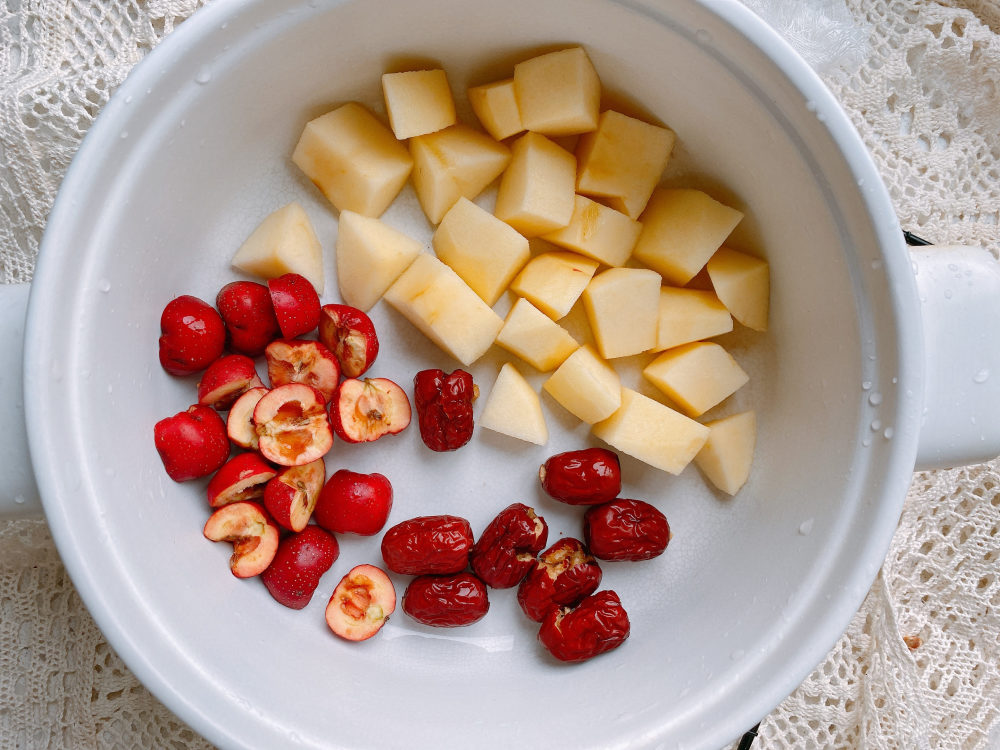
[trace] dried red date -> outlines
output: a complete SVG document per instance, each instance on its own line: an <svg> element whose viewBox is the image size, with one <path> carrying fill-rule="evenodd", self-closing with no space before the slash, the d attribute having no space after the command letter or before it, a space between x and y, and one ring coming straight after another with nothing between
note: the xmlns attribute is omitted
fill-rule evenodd
<svg viewBox="0 0 1000 750"><path fill-rule="evenodd" d="M545 546L548 530L543 518L536 515L533 509L521 503L514 503L505 509L493 519L483 532L470 553L469 562L474 573L488 585L494 588L508 588L518 585L534 564L536 554Z"/></svg>
<svg viewBox="0 0 1000 750"><path fill-rule="evenodd" d="M606 590L585 597L576 608L552 608L543 621L537 638L555 658L567 662L580 662L615 648L629 638L630 626L628 616L615 591Z"/></svg>
<svg viewBox="0 0 1000 750"><path fill-rule="evenodd" d="M440 368L419 371L414 378L414 396L421 438L429 449L440 452L455 450L465 445L471 438L474 429L473 402L479 395L470 373L459 369L447 375Z"/></svg>
<svg viewBox="0 0 1000 750"><path fill-rule="evenodd" d="M539 476L543 489L554 499L573 505L594 505L610 501L617 497L621 489L620 461L616 453L606 449L595 447L561 453L551 457L539 468Z"/></svg>
<svg viewBox="0 0 1000 750"><path fill-rule="evenodd" d="M386 565L393 572L410 575L439 574L448 574L460 572L468 565L469 553L473 546L473 536L469 522L463 518L447 515L438 515L412 518L395 525L386 532L381 543L381 552Z"/></svg>
<svg viewBox="0 0 1000 750"><path fill-rule="evenodd" d="M592 554L599 559L613 561L635 561L651 559L663 553L670 539L670 529L665 515L647 502L629 499L618 499L589 509L584 516L584 531L586 543Z"/></svg>
<svg viewBox="0 0 1000 750"><path fill-rule="evenodd" d="M551 608L557 606L572 606L596 590L602 578L602 572L594 557L588 553L580 540L564 537L542 553L520 585L517 594L518 603L529 618L540 623Z"/></svg>
<svg viewBox="0 0 1000 750"><path fill-rule="evenodd" d="M423 624L440 627L457 627L469 625L483 618L489 609L489 601L485 584L470 572L443 576L423 575L413 579L407 587L402 600L402 609L410 617Z"/></svg>

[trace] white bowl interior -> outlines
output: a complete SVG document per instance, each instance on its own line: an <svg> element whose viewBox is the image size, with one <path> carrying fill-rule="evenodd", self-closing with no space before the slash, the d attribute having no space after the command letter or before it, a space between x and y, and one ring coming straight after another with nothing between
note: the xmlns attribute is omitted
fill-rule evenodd
<svg viewBox="0 0 1000 750"><path fill-rule="evenodd" d="M111 102L72 170L42 255L31 314L28 365L41 375L29 387L33 454L50 522L76 583L117 650L166 703L216 744L251 747L425 747L443 738L478 747L553 744L589 748L654 746L669 740L710 748L738 736L794 687L831 646L875 574L902 497L898 467L912 461L912 426L902 410L914 387L895 309L900 294L889 282L879 243L892 228L891 216L870 214L881 199L863 156L841 154L845 123L821 88L806 97L750 39L696 3L627 4L597 0L311 2L261 1L208 6L137 70ZM676 478L624 458L625 495L650 500L666 513L675 535L666 554L648 563L605 563L605 584L619 593L633 621L630 641L610 655L568 668L546 657L510 591L491 592L492 610L480 624L454 631L422 628L399 611L378 637L359 645L340 641L327 631L322 612L335 582L355 563L380 563L379 538L342 538L342 554L305 611L286 610L272 601L260 581L236 581L227 570L228 546L204 540L204 481L177 485L166 478L152 444L152 423L193 403L194 381L168 377L157 364L158 317L167 300L185 292L210 300L231 279L230 256L263 215L293 198L304 203L327 251L325 302L338 300L332 256L337 214L288 160L303 123L344 100L359 99L382 113L379 78L385 69L417 60L443 65L468 119L464 87L509 75L514 62L536 52L577 43L586 46L608 91L658 117L679 135L667 182L704 187L748 213L730 244L769 258L772 275L771 330L765 334L735 333L722 339L751 375L751 383L715 413L757 409L760 435L752 478L732 500L710 489L693 465ZM552 440L542 449L482 431L467 448L442 456L424 449L415 428L372 445L335 445L327 467L386 473L396 488L390 524L416 515L447 512L466 516L478 532L498 510L517 500L533 505L550 524L550 538L581 534L580 513L543 496L536 468L550 454L595 442L545 395ZM418 368L457 366L382 303L372 313L384 344L373 374L408 385ZM430 232L409 186L384 219L429 244ZM503 356L494 352L471 368L485 394ZM732 17L761 32L738 8Z"/></svg>

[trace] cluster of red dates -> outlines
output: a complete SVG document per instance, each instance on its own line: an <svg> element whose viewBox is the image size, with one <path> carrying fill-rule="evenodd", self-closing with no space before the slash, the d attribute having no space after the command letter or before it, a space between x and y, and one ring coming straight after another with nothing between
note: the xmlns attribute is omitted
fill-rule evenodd
<svg viewBox="0 0 1000 750"><path fill-rule="evenodd" d="M203 530L207 539L232 542L231 571L239 578L259 576L277 602L294 609L303 609L340 553L335 534L375 535L385 527L392 505L392 486L386 476L340 470L327 478L324 457L336 436L348 442L370 442L402 431L411 421L410 403L403 389L387 378L360 378L374 362L380 348L373 324L363 311L344 305L322 305L312 284L297 274L286 274L263 285L245 280L228 284L217 293L216 308L187 294L168 303L161 316L160 361L166 372L180 377L201 373L195 405L154 425L154 441L169 477L179 482L211 476L205 491L212 513ZM517 599L526 616L540 624L539 640L558 660L582 661L620 645L629 635L629 619L615 591L597 591L603 576L597 560L645 560L663 553L670 539L669 525L661 512L646 502L619 498L621 479L618 455L598 447L552 455L538 471L542 486L552 498L571 505L589 506L583 516L583 541L566 537L545 549L549 530L543 518L521 502L502 509L475 540L469 521L454 515L423 516L403 521L386 530L380 548L386 569L412 577L401 600L402 611L419 623L441 627L465 626L481 620L489 609L488 589L518 588ZM468 372L419 371L414 379L414 398L421 438L432 451L452 451L464 446L474 433L473 403L479 392ZM351 641L374 636L396 608L395 590L385 570L368 564L353 567L336 586L325 611L331 631ZM257 374L254 358L264 355L269 386ZM302 338L317 330L318 340Z"/></svg>
<svg viewBox="0 0 1000 750"><path fill-rule="evenodd" d="M664 553L671 534L665 516L650 504L636 500L617 498L622 488L618 455L599 447L555 454L538 471L543 487L550 496L568 504L589 506L583 517L583 541L565 537L544 550L549 532L544 519L523 503L515 503L502 510L475 541L469 522L455 515L422 516L406 520L388 529L380 547L386 567L396 573L414 576L402 599L402 609L412 618L427 625L453 627L469 625L483 618L489 609L488 588L503 589L518 586L517 599L526 616L541 624L538 639L558 659L572 662L585 660L620 645L629 636L629 618L615 591L597 591L603 577L597 559L614 561L650 559Z"/></svg>

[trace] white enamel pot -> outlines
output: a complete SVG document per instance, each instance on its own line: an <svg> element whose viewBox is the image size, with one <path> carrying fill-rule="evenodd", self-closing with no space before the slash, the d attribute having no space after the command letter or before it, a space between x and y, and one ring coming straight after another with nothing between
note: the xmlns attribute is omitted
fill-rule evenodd
<svg viewBox="0 0 1000 750"><path fill-rule="evenodd" d="M851 124L813 72L771 30L736 2L641 0L367 0L216 0L185 23L138 66L98 117L70 169L49 222L28 302L24 341L24 411L6 415L8 495L29 509L33 475L59 551L86 605L116 651L163 702L211 742L229 748L620 747L717 747L741 735L793 690L834 645L868 590L888 547L915 467L978 461L1000 453L999 421L978 418L997 405L1000 374L994 331L1000 278L986 252L960 249L908 254L884 186ZM204 540L204 482L177 484L167 479L153 446L152 424L194 402L194 380L168 377L157 363L158 318L165 302L182 293L209 299L234 276L228 259L263 215L294 198L305 204L327 251L326 302L338 298L332 258L337 216L288 160L303 123L338 103L357 98L380 110L380 72L413 59L445 66L454 91L509 75L513 63L536 52L577 43L586 46L608 90L644 108L678 132L678 146L666 180L706 188L747 212L731 244L768 257L772 276L771 326L765 335L741 331L724 339L752 379L722 410L757 409L760 432L751 480L734 499L714 493L693 466L675 478L623 457L624 495L652 501L666 513L675 535L665 555L642 564L607 563L604 586L618 591L632 619L632 636L619 650L579 665L561 666L544 653L510 591L492 592L490 615L472 627L451 631L419 627L400 612L369 642L350 644L329 633L322 612L335 582L354 564L379 561L379 538L341 538L341 556L302 612L279 607L258 580L238 581L227 570L228 549ZM500 508L521 499L546 516L553 537L581 534L579 512L542 496L536 467L550 454L593 441L546 396L552 440L542 449L481 431L469 446L452 454L430 454L413 429L371 445L334 447L328 467L383 472L396 487L391 523L430 512L463 514L478 533ZM457 367L382 303L372 311L384 348L372 373L408 385L418 368ZM384 219L426 241L431 233L408 189ZM7 288L3 296L9 351L17 350L26 291ZM503 355L494 351L471 369L486 393ZM28 467L18 420L26 421L33 473Z"/></svg>

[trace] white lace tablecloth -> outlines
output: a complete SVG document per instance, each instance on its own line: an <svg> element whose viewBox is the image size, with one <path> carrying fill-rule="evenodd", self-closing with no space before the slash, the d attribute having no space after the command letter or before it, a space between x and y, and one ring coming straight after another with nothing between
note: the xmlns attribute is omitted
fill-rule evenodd
<svg viewBox="0 0 1000 750"><path fill-rule="evenodd" d="M1000 745L1000 461L984 465L915 475L892 546L876 582L844 635L813 674L762 723L755 748L986 748ZM1000 0L745 0L795 43L820 72L849 114L875 158L904 227L936 243L982 244L997 255L1000 243ZM88 126L133 65L203 0L8 0L0 4L0 282L29 281L45 221L61 178ZM107 644L75 592L42 519L0 523L0 748L199 748L207 745L143 688ZM820 15L800 12L809 5Z"/></svg>

